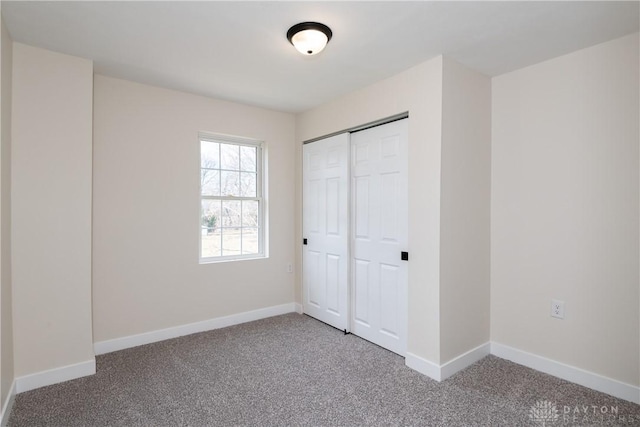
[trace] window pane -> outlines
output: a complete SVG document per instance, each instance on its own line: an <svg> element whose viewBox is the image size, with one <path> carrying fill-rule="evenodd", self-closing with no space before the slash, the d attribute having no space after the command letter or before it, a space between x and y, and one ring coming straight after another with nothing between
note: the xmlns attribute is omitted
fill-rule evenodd
<svg viewBox="0 0 640 427"><path fill-rule="evenodd" d="M256 157L257 149L256 147L240 146L241 160L241 170L246 171L251 171L256 172Z"/></svg>
<svg viewBox="0 0 640 427"><path fill-rule="evenodd" d="M219 155L220 144L212 142L205 141L201 141L201 167L206 168L220 168Z"/></svg>
<svg viewBox="0 0 640 427"><path fill-rule="evenodd" d="M242 201L242 227L258 227L258 201Z"/></svg>
<svg viewBox="0 0 640 427"><path fill-rule="evenodd" d="M202 226L212 227L214 228L220 226L221 210L221 201L217 200L202 200Z"/></svg>
<svg viewBox="0 0 640 427"><path fill-rule="evenodd" d="M201 195L220 196L220 172L217 170L205 169L201 169Z"/></svg>
<svg viewBox="0 0 640 427"><path fill-rule="evenodd" d="M237 227L241 226L241 201L222 201L222 227Z"/></svg>
<svg viewBox="0 0 640 427"><path fill-rule="evenodd" d="M223 228L222 241L223 248L222 252L223 256L236 255L241 255L241 233L240 228Z"/></svg>
<svg viewBox="0 0 640 427"><path fill-rule="evenodd" d="M240 195L244 197L257 197L256 190L257 189L256 182L256 173L250 173L240 172Z"/></svg>
<svg viewBox="0 0 640 427"><path fill-rule="evenodd" d="M216 200L202 200L201 223L201 251L202 257L212 257L221 255L221 245L220 222L221 215L220 210L221 206L221 202Z"/></svg>
<svg viewBox="0 0 640 427"><path fill-rule="evenodd" d="M201 256L204 258L221 256L221 230L216 228L216 231L210 234L203 234L201 238L201 242L202 246L201 251Z"/></svg>
<svg viewBox="0 0 640 427"><path fill-rule="evenodd" d="M258 235L258 228L242 228L242 254L259 254Z"/></svg>
<svg viewBox="0 0 640 427"><path fill-rule="evenodd" d="M222 196L240 196L240 185L239 181L240 177L240 172L222 171L221 174L221 186L222 184L221 193Z"/></svg>
<svg viewBox="0 0 640 427"><path fill-rule="evenodd" d="M239 152L240 146L236 145L226 144L221 144L221 168L231 170L239 170Z"/></svg>

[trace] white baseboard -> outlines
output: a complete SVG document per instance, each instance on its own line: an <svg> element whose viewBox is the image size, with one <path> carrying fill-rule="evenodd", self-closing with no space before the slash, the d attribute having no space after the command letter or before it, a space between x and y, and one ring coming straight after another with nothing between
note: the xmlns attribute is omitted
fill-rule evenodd
<svg viewBox="0 0 640 427"><path fill-rule="evenodd" d="M302 304L296 303L295 304L295 312L299 314L303 314L303 308Z"/></svg>
<svg viewBox="0 0 640 427"><path fill-rule="evenodd" d="M95 374L96 370L96 365L95 358L86 361L74 364L39 372L15 378L15 392L20 393L46 386L86 376Z"/></svg>
<svg viewBox="0 0 640 427"><path fill-rule="evenodd" d="M412 369L437 381L441 381L441 366L421 357L407 351L405 358L405 365Z"/></svg>
<svg viewBox="0 0 640 427"><path fill-rule="evenodd" d="M440 366L440 371L441 381L468 367L478 361L490 354L491 344L487 342L458 356Z"/></svg>
<svg viewBox="0 0 640 427"><path fill-rule="evenodd" d="M2 407L0 421L0 427L6 427L9 419L10 414L13 404L15 400L16 388L16 382L15 379L12 383L11 387Z"/></svg>
<svg viewBox="0 0 640 427"><path fill-rule="evenodd" d="M628 384L559 362L498 343L490 342L479 346L441 365L432 362L414 354L407 352L405 360L405 365L437 381L442 381L490 354L589 388L635 403L640 405L640 387Z"/></svg>
<svg viewBox="0 0 640 427"><path fill-rule="evenodd" d="M489 342L487 342L458 356L442 365L434 363L412 353L407 352L405 359L405 365L439 382L444 380L464 369L488 355L489 355L491 346Z"/></svg>
<svg viewBox="0 0 640 427"><path fill-rule="evenodd" d="M492 341L491 346L491 354L496 356L563 379L634 403L640 404L640 387L634 386L553 360L498 343Z"/></svg>
<svg viewBox="0 0 640 427"><path fill-rule="evenodd" d="M147 344L187 335L221 328L275 316L290 313L296 311L296 303L289 303L256 310L207 320L149 332L94 343L94 351L96 355L99 355Z"/></svg>

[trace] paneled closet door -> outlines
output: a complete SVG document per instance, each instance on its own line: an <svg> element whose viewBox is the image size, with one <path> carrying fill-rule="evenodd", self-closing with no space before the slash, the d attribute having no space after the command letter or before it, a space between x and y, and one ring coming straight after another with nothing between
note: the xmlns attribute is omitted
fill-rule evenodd
<svg viewBox="0 0 640 427"><path fill-rule="evenodd" d="M307 144L303 148L303 308L305 313L341 330L349 330L348 301L348 290L349 200L348 188L349 180L349 134L345 133Z"/></svg>
<svg viewBox="0 0 640 427"><path fill-rule="evenodd" d="M351 134L351 195L352 201L351 218L352 261L351 265L352 295L352 333L401 355L406 354L408 279L408 263L401 254L408 249L408 203L407 180L408 159L407 154L408 130L408 120L404 119Z"/></svg>

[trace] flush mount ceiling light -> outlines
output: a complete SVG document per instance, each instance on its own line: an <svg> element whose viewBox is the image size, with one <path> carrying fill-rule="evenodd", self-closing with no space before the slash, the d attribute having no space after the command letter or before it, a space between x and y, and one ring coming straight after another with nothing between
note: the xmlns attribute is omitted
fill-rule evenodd
<svg viewBox="0 0 640 427"><path fill-rule="evenodd" d="M305 22L294 25L287 31L287 38L296 49L301 53L308 56L314 55L322 51L332 37L332 32L330 28L323 24L315 22Z"/></svg>

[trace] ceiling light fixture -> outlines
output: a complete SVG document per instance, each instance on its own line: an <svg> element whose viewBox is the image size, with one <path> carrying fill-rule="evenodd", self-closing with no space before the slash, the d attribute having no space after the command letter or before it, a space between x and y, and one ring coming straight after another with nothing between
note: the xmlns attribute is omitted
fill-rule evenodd
<svg viewBox="0 0 640 427"><path fill-rule="evenodd" d="M315 55L323 50L332 37L332 32L330 28L323 24L315 22L305 22L294 25L287 31L287 38L296 49L301 53L308 56Z"/></svg>

